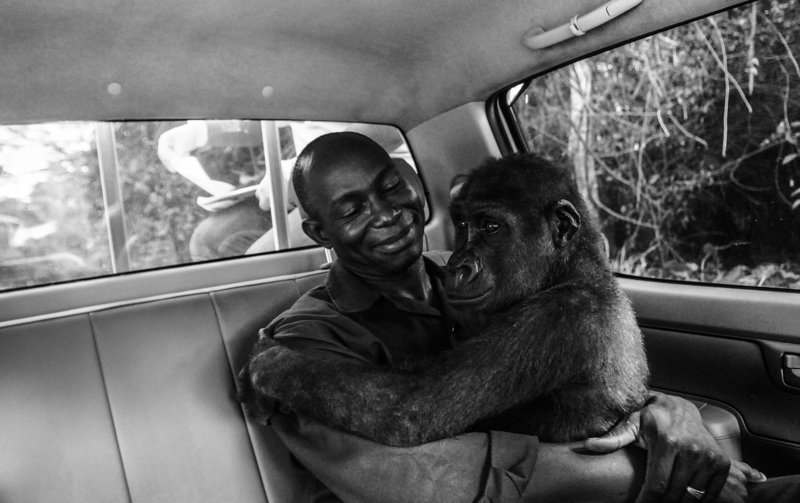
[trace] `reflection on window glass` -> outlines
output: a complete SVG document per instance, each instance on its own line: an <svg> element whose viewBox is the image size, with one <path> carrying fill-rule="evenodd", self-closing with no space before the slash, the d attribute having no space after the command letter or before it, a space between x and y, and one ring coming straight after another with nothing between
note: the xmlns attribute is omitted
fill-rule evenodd
<svg viewBox="0 0 800 503"><path fill-rule="evenodd" d="M800 288L800 85L800 28L797 2L758 2L645 39L537 78L515 103L513 108L531 149L572 164L584 195L592 202L610 245L611 261L619 272L657 278L769 287Z"/></svg>
<svg viewBox="0 0 800 503"><path fill-rule="evenodd" d="M225 120L165 122L80 123L76 122L0 126L0 290L90 277L314 245L302 231L301 220L289 179L296 155L313 139L328 132L354 130L370 136L396 156L414 165L401 134L394 127L351 123Z"/></svg>

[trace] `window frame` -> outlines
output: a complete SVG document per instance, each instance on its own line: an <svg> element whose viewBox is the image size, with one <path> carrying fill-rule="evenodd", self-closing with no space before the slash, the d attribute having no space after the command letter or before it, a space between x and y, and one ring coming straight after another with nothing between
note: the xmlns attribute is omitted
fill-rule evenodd
<svg viewBox="0 0 800 503"><path fill-rule="evenodd" d="M518 118L513 106L514 102L520 97L535 79L542 78L549 74L570 66L577 62L587 60L597 55L609 52L625 45L652 37L661 33L749 5L757 2L757 0L746 0L689 20L662 28L588 53L582 56L559 64L506 86L488 98L485 104L486 114L491 128L503 155L507 155L530 151L519 125ZM727 283L717 283L648 277L613 271L617 278L635 281L646 281L654 284L683 285L698 287L721 288L725 289L795 294L800 293L800 289L766 286L755 286ZM514 100L509 100L509 95L516 86L521 86Z"/></svg>
<svg viewBox="0 0 800 503"><path fill-rule="evenodd" d="M253 277L250 265L239 267L227 267L219 264L245 260L249 263L264 261L263 266L257 268L272 277L319 269L332 261L332 252L316 244L289 246L287 185L281 160L281 140L278 131L279 123L311 123L311 138L324 132L325 128L346 130L348 124L358 131L365 127L380 126L376 134L385 136L390 129L403 141L399 148L404 159L410 157L410 166L419 176L423 193L419 195L429 204L427 191L423 178L419 173L405 131L393 124L372 124L348 121L312 121L281 119L240 119L259 121L261 126L265 174L270 180L270 214L275 244L275 250L198 261L178 262L147 268L132 268L128 245L129 233L126 224L121 166L118 157L118 126L127 123L147 125L175 121L171 119L154 119L55 121L51 124L82 124L94 128L94 144L99 175L98 181L100 192L92 195L102 207L110 265L102 274L51 281L0 290L0 296L8 298L7 293L41 289L45 287L68 293L57 294L46 302L56 302L59 311L70 311L82 303L60 302L58 295L70 296L75 287L69 285L93 281L106 293L100 296L88 295L91 305L103 304L105 299L118 299L111 286L106 288L106 283L115 284L110 278L134 275L146 275L145 282L162 276L180 289L208 288L217 282L185 282L180 279L181 272L174 269L196 268L208 263L217 264L209 267L215 270L230 270L231 281L245 281ZM18 302L11 311L27 312L26 301ZM39 295L23 293L20 298L38 298ZM275 265L282 261L286 263L285 271ZM252 258L261 256L272 257L262 260ZM296 257L276 258L296 253ZM429 211L425 223L432 218ZM161 295L161 289L156 289L156 295ZM46 125L51 122L34 123Z"/></svg>

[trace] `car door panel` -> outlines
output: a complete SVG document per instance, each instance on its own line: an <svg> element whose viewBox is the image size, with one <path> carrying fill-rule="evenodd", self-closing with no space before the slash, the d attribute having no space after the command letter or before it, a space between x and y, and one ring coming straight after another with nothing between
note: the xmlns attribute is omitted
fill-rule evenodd
<svg viewBox="0 0 800 503"><path fill-rule="evenodd" d="M745 460L770 475L797 473L800 469L800 390L787 386L784 375L794 369L784 369L784 355L800 354L800 338L792 321L797 319L799 296L793 292L769 291L621 278L621 282L632 300L643 331L651 370L650 384L653 388L716 405L733 413L740 423L742 452ZM743 326L753 331L743 331Z"/></svg>

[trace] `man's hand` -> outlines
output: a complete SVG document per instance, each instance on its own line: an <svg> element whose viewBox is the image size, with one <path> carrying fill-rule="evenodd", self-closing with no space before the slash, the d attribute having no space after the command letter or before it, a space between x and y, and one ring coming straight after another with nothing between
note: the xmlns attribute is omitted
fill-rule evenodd
<svg viewBox="0 0 800 503"><path fill-rule="evenodd" d="M633 443L649 451L645 479L642 489L636 501L642 503L654 501L683 502L697 501L687 490L688 486L704 492L699 502L719 501L742 502L747 494L745 486L746 482L757 482L765 480L764 475L743 462L731 461L713 437L705 428L697 408L690 402L681 398L654 392L647 406L631 415L627 420L602 437L586 440L586 449L597 452L610 452L628 444Z"/></svg>

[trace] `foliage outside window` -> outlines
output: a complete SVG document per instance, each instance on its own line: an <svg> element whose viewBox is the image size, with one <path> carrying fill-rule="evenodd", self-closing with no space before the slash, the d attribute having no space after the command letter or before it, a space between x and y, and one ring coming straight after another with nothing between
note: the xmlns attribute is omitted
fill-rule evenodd
<svg viewBox="0 0 800 503"><path fill-rule="evenodd" d="M414 165L400 131L390 126L326 122L210 121L139 121L112 123L68 122L0 126L0 291L65 281L273 251L279 246L273 235L270 201L273 188L266 175L270 157L280 165L287 213L277 218L286 218L288 249L314 245L300 230L300 218L287 183L297 153L315 137L333 131L356 130L372 137L395 155ZM269 140L262 127L274 127L274 155L269 157Z"/></svg>
<svg viewBox="0 0 800 503"><path fill-rule="evenodd" d="M618 272L648 277L770 287L800 288L800 87L800 13L797 2L761 1L668 31L577 63L534 80L513 107L530 149L572 164L584 195L591 201L610 245L610 259Z"/></svg>

